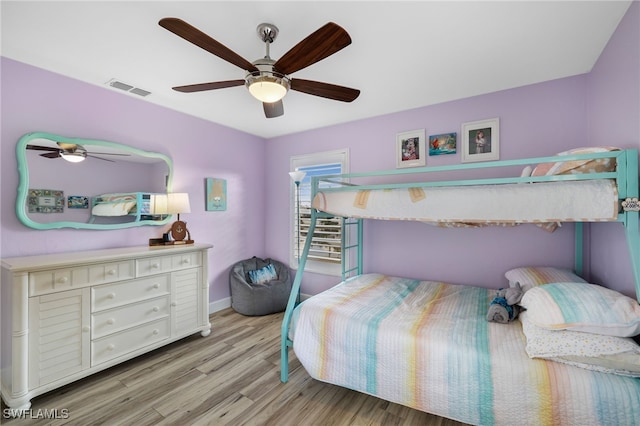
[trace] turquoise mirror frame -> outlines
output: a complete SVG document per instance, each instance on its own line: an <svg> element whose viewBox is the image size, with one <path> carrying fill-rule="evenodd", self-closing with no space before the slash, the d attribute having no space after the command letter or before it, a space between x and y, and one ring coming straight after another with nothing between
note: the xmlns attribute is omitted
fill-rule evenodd
<svg viewBox="0 0 640 426"><path fill-rule="evenodd" d="M21 223L31 228L42 230L65 228L102 230L121 229L146 225L164 225L170 222L171 215L161 220L142 220L134 222L107 224L86 223L67 221L44 223L35 222L27 214L27 198L29 190L29 174L27 156L27 145L32 141L38 139L47 139L54 142L58 142L105 147L124 151L131 154L149 158L161 160L167 163L168 169L168 174L166 182L166 193L171 191L173 172L172 160L164 154L142 150L118 143L100 140L76 138L71 138L44 132L34 132L26 134L20 138L16 146L16 153L18 165L19 181L16 203L16 214Z"/></svg>

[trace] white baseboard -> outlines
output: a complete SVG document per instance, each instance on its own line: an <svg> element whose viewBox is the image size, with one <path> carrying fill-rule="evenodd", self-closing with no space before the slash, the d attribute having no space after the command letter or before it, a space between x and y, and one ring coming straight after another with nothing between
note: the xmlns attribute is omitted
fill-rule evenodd
<svg viewBox="0 0 640 426"><path fill-rule="evenodd" d="M209 314L220 311L227 308L231 307L231 299L232 298L228 297L217 301L210 302L209 305Z"/></svg>
<svg viewBox="0 0 640 426"><path fill-rule="evenodd" d="M215 301L209 303L209 314L211 314L222 310L231 307L231 299L232 298L228 297L223 299ZM309 298L312 295L305 294L301 294L301 300L303 301Z"/></svg>

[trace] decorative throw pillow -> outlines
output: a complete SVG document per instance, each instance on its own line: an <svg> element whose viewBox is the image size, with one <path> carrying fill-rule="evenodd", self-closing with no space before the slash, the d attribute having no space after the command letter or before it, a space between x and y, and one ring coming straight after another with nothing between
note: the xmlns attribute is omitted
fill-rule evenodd
<svg viewBox="0 0 640 426"><path fill-rule="evenodd" d="M546 176L567 174L598 173L614 171L616 166L616 162L614 158L603 158L599 159L590 159L567 161L562 161L551 163L542 163L536 166L532 172L532 176ZM615 151L619 151L619 148L606 146L604 147L585 147L573 149L556 154L557 156L594 153Z"/></svg>
<svg viewBox="0 0 640 426"><path fill-rule="evenodd" d="M523 326L523 331L527 340L526 351L530 358L541 358L572 365L586 369L634 377L640 377L640 346L630 338L610 336L566 330L549 330L538 327L529 320L529 313L526 311L521 313L519 318Z"/></svg>
<svg viewBox="0 0 640 426"><path fill-rule="evenodd" d="M531 289L525 293L520 303L528 312L528 317L536 326L552 330L568 330L622 337L628 337L640 334L640 305L637 301L610 289L595 284L566 282L546 284Z"/></svg>
<svg viewBox="0 0 640 426"><path fill-rule="evenodd" d="M519 282L524 292L534 287L545 284L557 282L569 282L586 283L586 281L571 271L567 269L552 267L539 267L530 266L526 267L521 267L512 269L506 272L504 276L508 279L510 287L514 287Z"/></svg>
<svg viewBox="0 0 640 426"><path fill-rule="evenodd" d="M278 278L277 277L277 273L273 264L269 264L261 268L256 270L248 271L251 283L258 284L264 284Z"/></svg>

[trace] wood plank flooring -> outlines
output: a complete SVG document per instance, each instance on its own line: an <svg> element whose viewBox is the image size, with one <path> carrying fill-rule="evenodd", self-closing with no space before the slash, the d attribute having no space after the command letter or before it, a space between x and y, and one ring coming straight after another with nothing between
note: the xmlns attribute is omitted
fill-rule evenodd
<svg viewBox="0 0 640 426"><path fill-rule="evenodd" d="M360 393L317 381L309 377L291 350L289 382L285 384L280 382L280 329L283 313L252 318L240 315L229 308L211 315L212 333L204 338L197 334L33 399L30 414L22 418L8 419L2 416L0 423L12 426L33 425L181 425L438 425L449 426L461 424ZM45 410L66 418L46 419Z"/></svg>

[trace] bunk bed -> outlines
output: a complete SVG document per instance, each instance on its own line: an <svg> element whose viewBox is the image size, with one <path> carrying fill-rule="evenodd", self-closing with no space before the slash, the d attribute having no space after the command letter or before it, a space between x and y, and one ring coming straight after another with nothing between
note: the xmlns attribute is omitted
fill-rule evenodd
<svg viewBox="0 0 640 426"><path fill-rule="evenodd" d="M290 347L311 377L454 420L479 425L500 424L634 424L640 416L640 347L629 337L640 333L640 306L636 300L585 281L572 271L543 268L517 268L506 272L510 287L519 283L527 288L521 303L528 309L516 320L505 325L487 321L486 314L496 289L364 273L363 263L363 223L365 219L414 220L441 226L475 226L535 224L551 231L561 222L574 222L576 239L575 272L582 271L583 222L615 221L624 226L635 280L636 298L640 300L640 248L638 192L638 151L609 149L574 150L550 157L388 171L375 174L357 173L311 179L312 195L311 222L282 324L281 337L281 381L287 383ZM351 234L356 243L343 238L342 282L300 303L300 286L317 219L324 217L343 217L343 235ZM486 169L512 170L525 167L526 172L517 177L485 177L481 179L436 180L422 178L418 183L408 178L411 173L479 172ZM559 312L564 313L570 300L574 317L546 324ZM550 303L556 290L568 298L556 306ZM590 318L597 311L605 318ZM558 195L558 203L549 202Z"/></svg>
<svg viewBox="0 0 640 426"><path fill-rule="evenodd" d="M151 213L151 193L139 192L132 192L128 193L111 193L98 195L92 198L91 215L89 223L94 223L97 218L103 218L126 217L133 222L138 222L144 220L153 220L154 217Z"/></svg>

